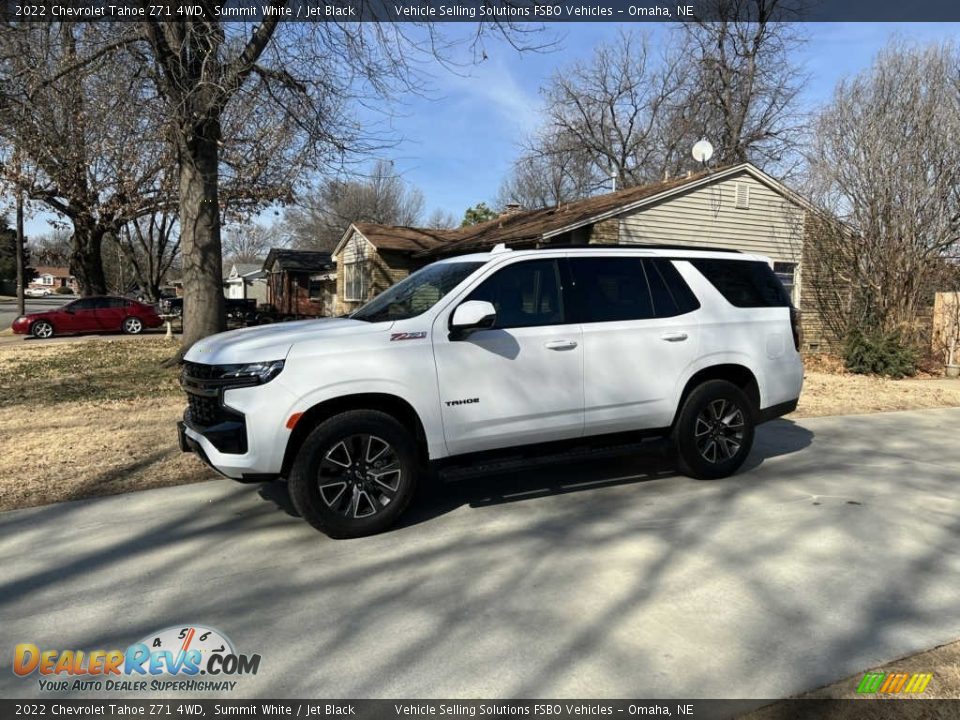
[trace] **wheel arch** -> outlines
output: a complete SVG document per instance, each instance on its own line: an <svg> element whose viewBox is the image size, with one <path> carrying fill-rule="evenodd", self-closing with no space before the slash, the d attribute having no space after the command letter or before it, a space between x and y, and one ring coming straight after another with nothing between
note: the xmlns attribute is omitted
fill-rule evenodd
<svg viewBox="0 0 960 720"><path fill-rule="evenodd" d="M713 365L698 370L689 378L680 394L671 424L671 428L675 426L686 399L695 388L705 382L712 380L724 380L730 382L742 390L750 400L755 419L759 413L761 398L760 389L756 375L751 369L744 365L732 362L727 362Z"/></svg>
<svg viewBox="0 0 960 720"><path fill-rule="evenodd" d="M333 398L318 403L306 410L296 423L288 439L282 462L280 475L288 478L291 467L302 444L311 431L321 423L338 414L352 410L376 410L389 415L408 428L412 430L423 461L428 459L426 435L423 423L415 408L406 400L399 396L380 392L350 394Z"/></svg>

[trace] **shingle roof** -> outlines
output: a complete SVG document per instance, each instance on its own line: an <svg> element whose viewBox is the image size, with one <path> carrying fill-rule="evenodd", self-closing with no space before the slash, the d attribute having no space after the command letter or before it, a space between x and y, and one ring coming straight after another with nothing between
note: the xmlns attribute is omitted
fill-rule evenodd
<svg viewBox="0 0 960 720"><path fill-rule="evenodd" d="M363 222L357 222L352 225L368 240L377 248L401 251L416 251L427 250L450 242L450 235L452 231L385 225Z"/></svg>
<svg viewBox="0 0 960 720"><path fill-rule="evenodd" d="M236 268L238 276L241 276L262 270L262 264L258 263L233 263L232 267Z"/></svg>
<svg viewBox="0 0 960 720"><path fill-rule="evenodd" d="M568 226L580 224L592 218L666 191L699 181L709 173L703 172L697 174L632 188L562 204L560 206L512 213L483 223L449 230L439 230L359 222L352 225L377 248L413 253L422 256L466 252L492 246L498 243L512 243L537 240L545 235Z"/></svg>
<svg viewBox="0 0 960 720"><path fill-rule="evenodd" d="M498 243L513 243L541 238L547 234L571 226L575 226L649 197L696 182L706 177L708 173L704 172L680 178L635 187L567 203L554 207L505 215L488 222L460 229L455 236L435 254L465 252L488 247Z"/></svg>
<svg viewBox="0 0 960 720"><path fill-rule="evenodd" d="M290 271L311 272L326 270L333 268L335 264L329 252L322 251L300 250L281 248L271 248L263 265L264 269L268 270L276 263L280 270Z"/></svg>
<svg viewBox="0 0 960 720"><path fill-rule="evenodd" d="M38 275L50 275L56 277L64 277L68 278L73 277L68 268L67 267L39 265L34 267Z"/></svg>

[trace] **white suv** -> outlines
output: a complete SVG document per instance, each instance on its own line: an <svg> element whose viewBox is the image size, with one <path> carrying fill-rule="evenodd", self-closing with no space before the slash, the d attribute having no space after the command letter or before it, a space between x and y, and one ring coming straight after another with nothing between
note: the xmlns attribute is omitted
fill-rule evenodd
<svg viewBox="0 0 960 720"><path fill-rule="evenodd" d="M306 520L332 537L357 537L390 527L411 501L419 478L438 461L473 462L519 446L538 451L656 435L672 437L682 472L700 478L720 478L737 471L750 451L755 425L794 410L802 386L797 315L767 258L729 251L700 251L662 246L637 248L619 246L512 251L503 248L439 261L414 273L347 317L304 321L236 330L200 340L186 354L181 383L190 401L179 429L181 449L195 452L220 473L243 482L287 478L293 504Z"/></svg>

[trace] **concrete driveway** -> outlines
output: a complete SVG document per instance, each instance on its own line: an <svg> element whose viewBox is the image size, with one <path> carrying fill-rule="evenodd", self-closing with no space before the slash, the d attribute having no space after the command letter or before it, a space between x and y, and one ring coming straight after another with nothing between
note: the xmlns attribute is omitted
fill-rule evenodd
<svg viewBox="0 0 960 720"><path fill-rule="evenodd" d="M773 422L762 428L747 471L724 481L702 482L679 477L658 454L471 480L434 490L401 529L364 540L331 542L289 514L283 485L246 486L220 481L0 514L0 624L3 628L0 697L40 696L36 677L21 681L9 671L13 644L30 641L46 648L123 648L158 628L198 622L224 631L241 652L262 654L261 673L241 680L233 696L588 698L730 697L769 698L789 695L960 636L960 491L960 409Z"/></svg>

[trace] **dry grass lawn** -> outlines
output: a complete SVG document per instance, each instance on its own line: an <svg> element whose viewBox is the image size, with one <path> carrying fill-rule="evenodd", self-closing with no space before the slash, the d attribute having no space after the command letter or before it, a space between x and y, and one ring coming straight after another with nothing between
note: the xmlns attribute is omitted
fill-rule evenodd
<svg viewBox="0 0 960 720"><path fill-rule="evenodd" d="M184 406L177 383L177 370L160 368L160 362L171 355L176 346L160 338L117 338L109 340L87 340L66 344L17 344L0 348L0 511L61 501L206 480L217 476L192 455L182 453L177 449L175 426Z"/></svg>

